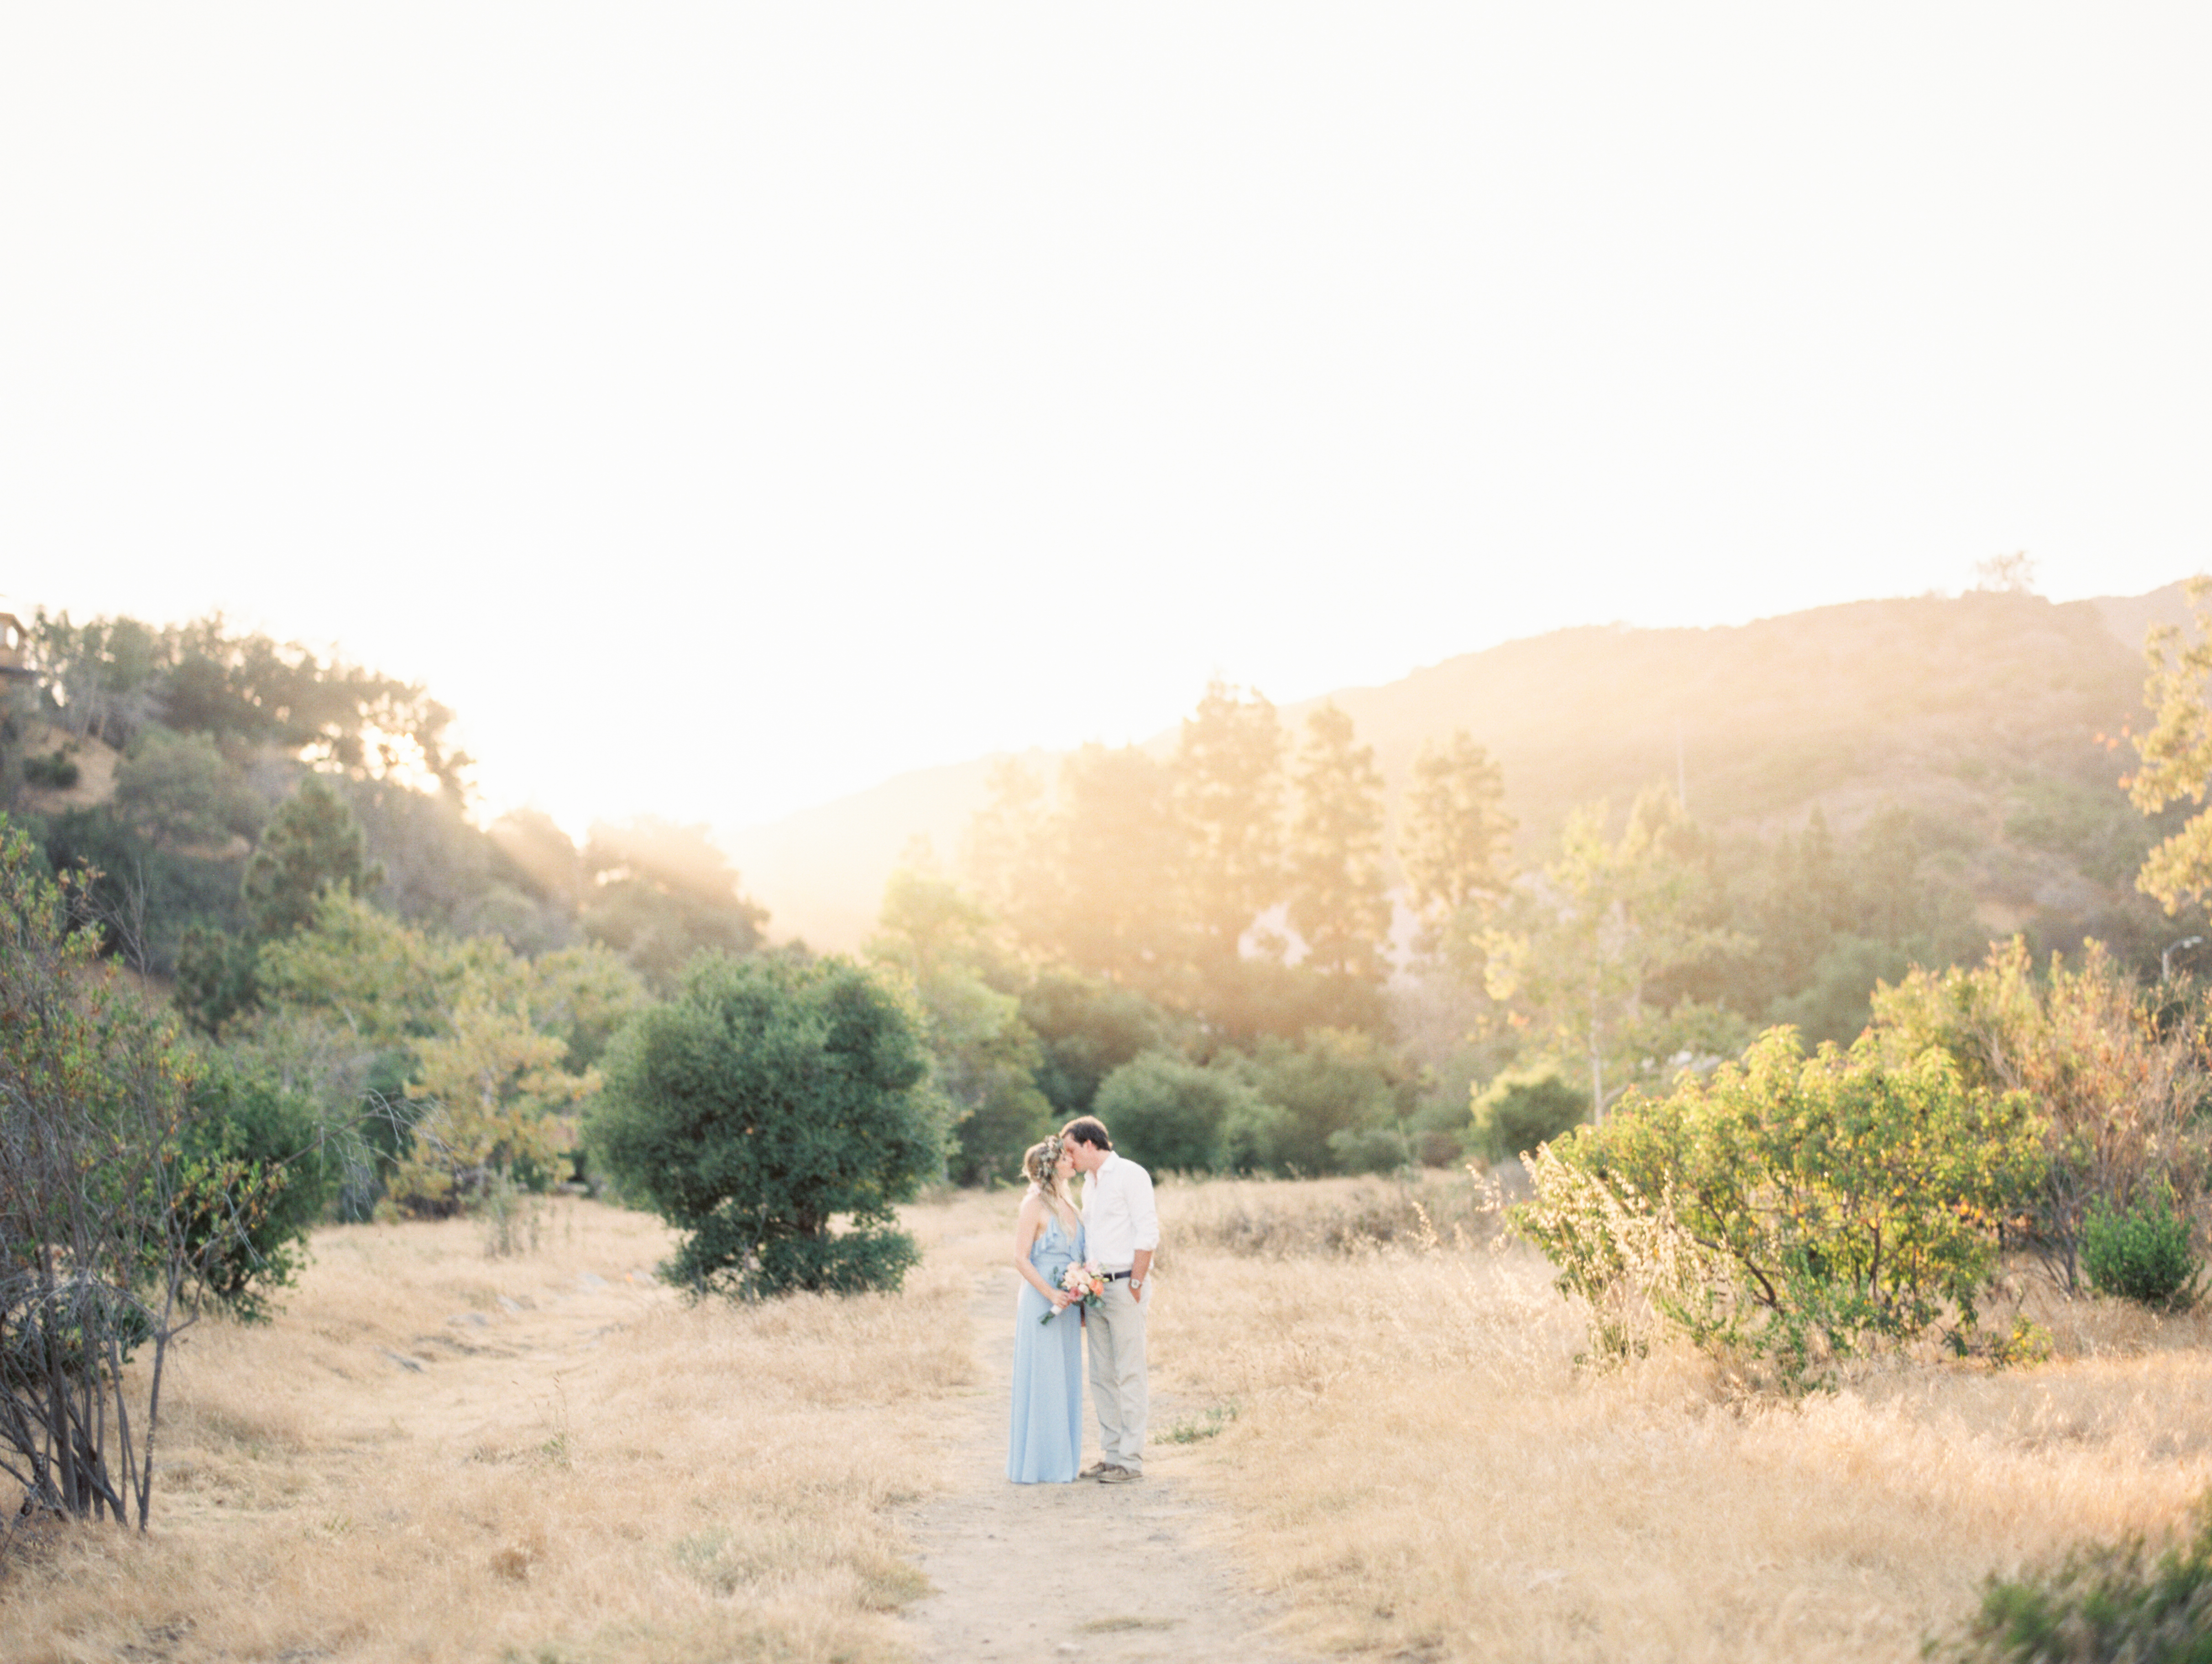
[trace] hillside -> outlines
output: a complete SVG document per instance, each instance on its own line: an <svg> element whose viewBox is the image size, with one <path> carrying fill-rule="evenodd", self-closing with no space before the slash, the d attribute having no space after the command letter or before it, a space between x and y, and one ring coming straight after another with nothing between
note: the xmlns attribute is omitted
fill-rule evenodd
<svg viewBox="0 0 2212 1664"><path fill-rule="evenodd" d="M1395 795L1422 740L1464 727L1500 759L1524 858L1540 853L1572 805L1602 797L1622 807L1639 788L1681 775L1692 813L1716 829L1769 831L1801 824L1816 804L1840 831L1894 804L1971 834L1973 885L1991 929L2008 929L2044 908L2084 918L2119 902L2140 826L2114 783L2129 757L2104 745L2140 708L2143 631L2185 616L2179 584L2143 596L2055 604L2033 595L1984 592L1844 604L1735 626L1676 629L1590 627L1564 630L1448 659L1382 687L1343 689L1329 695L1373 745ZM775 932L824 948L849 947L866 933L887 877L912 839L922 835L950 859L971 814L985 801L993 758L912 773L774 823L725 835L748 890L770 908ZM1285 707L1285 720L1297 724L1314 701ZM1022 760L1049 773L1054 759L1035 752ZM1149 745L1172 749L1172 732Z"/></svg>

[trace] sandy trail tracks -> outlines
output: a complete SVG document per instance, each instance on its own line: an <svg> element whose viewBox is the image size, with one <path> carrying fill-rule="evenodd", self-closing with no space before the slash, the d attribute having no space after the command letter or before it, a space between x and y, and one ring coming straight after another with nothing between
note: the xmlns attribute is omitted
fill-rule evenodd
<svg viewBox="0 0 2212 1664"><path fill-rule="evenodd" d="M1265 1631L1273 1613L1237 1583L1206 1504L1182 1472L1189 1455L1158 1436L1193 1408L1159 1389L1156 1362L1146 1479L1133 1485L1013 1485L1004 1479L1016 1290L1010 1272L997 1266L977 1275L969 1312L976 1352L978 1387L946 1403L943 1431L951 1490L916 1509L907 1523L933 1593L908 1608L905 1621L917 1655L929 1664L1065 1657L1097 1664L1160 1661L1173 1664L1287 1664L1292 1655ZM1085 1385L1085 1467L1097 1459L1097 1429Z"/></svg>

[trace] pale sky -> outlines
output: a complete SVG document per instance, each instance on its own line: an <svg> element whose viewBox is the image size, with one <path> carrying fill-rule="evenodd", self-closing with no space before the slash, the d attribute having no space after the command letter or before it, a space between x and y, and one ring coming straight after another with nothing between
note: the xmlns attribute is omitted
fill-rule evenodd
<svg viewBox="0 0 2212 1664"><path fill-rule="evenodd" d="M1002 750L1142 737L1172 723L1216 670L1285 701L1574 622L1724 623L1844 598L1962 587L1979 559L2026 550L2054 598L2145 590L2212 564L2212 21L2203 6L949 5L0 6L0 587L16 605L178 619L212 610L428 683L459 712L489 808L534 800L570 823L642 810L738 826L916 768Z"/></svg>

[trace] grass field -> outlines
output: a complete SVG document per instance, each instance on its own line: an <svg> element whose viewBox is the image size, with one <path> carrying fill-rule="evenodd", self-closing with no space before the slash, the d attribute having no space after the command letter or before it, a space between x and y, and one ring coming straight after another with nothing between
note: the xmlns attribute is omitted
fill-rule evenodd
<svg viewBox="0 0 2212 1664"><path fill-rule="evenodd" d="M2038 1302L2030 1313L2055 1331L2058 1356L2031 1369L1901 1361L1796 1403L1744 1399L1704 1360L1676 1354L1595 1377L1573 1365L1584 1338L1538 1257L1524 1248L1318 1247L1313 1218L1392 1218L1382 1187L1220 1186L1162 1194L1163 1218L1182 1221L1162 1281L1154 1354L1182 1388L1235 1406L1197 1469L1230 1511L1247 1574L1290 1603L1289 1635L1322 1652L1442 1660L1899 1659L1965 1617L1984 1577L2089 1537L2170 1531L2212 1479L2212 1339L2203 1317L2164 1321L2109 1303ZM1293 1258L1271 1257L1271 1234L1306 1248Z"/></svg>
<svg viewBox="0 0 2212 1664"><path fill-rule="evenodd" d="M554 1205L538 1253L492 1260L469 1223L328 1228L314 1238L315 1263L269 1327L203 1323L178 1360L149 1540L100 1527L61 1533L17 1561L0 1598L0 1656L17 1664L58 1661L252 1659L613 1661L877 1660L899 1655L886 1617L919 1588L886 1511L936 1482L924 1438L927 1405L969 1371L964 1312L971 1275L934 1256L898 1297L804 1298L758 1308L684 1307L650 1279L667 1237L642 1216L565 1199Z"/></svg>
<svg viewBox="0 0 2212 1664"><path fill-rule="evenodd" d="M1899 1659L1966 1613L1983 1576L2088 1538L2170 1528L2212 1480L2212 1334L2197 1317L2162 1322L2100 1303L2040 1306L2060 1355L2027 1370L1901 1362L1796 1404L1746 1399L1698 1359L1662 1356L1607 1376L1577 1370L1581 1329L1526 1250L1494 1248L1467 1192L1431 1193L1433 1232L1389 1185L1348 1181L1162 1186L1164 1241L1152 1339L1155 1376L1186 1405L1182 1472L1214 1499L1243 1572L1280 1604L1285 1639L1324 1655L1431 1659ZM270 1326L202 1325L175 1375L150 1538L86 1527L16 1544L0 1594L0 1657L11 1661L214 1660L876 1661L900 1656L891 1612L920 1591L896 1523L901 1505L945 1483L933 1407L972 1382L966 1304L1016 1200L1006 1192L915 1205L907 1214L928 1253L901 1297L687 1308L650 1280L667 1239L650 1220L589 1203L556 1203L536 1253L492 1260L467 1223L325 1230L306 1278Z"/></svg>

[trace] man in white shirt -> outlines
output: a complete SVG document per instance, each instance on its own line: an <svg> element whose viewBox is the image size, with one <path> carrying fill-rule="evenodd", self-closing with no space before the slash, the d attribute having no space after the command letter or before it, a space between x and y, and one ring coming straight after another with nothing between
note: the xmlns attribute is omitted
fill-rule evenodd
<svg viewBox="0 0 2212 1664"><path fill-rule="evenodd" d="M1101 1308L1089 1314L1087 1328L1088 1375L1100 1426L1102 1460L1081 1474L1111 1485L1141 1479L1148 1401L1145 1345L1146 1285L1159 1235L1152 1182L1146 1169L1115 1153L1104 1125L1086 1115L1070 1121L1060 1133L1076 1169L1085 1176L1083 1210L1087 1258L1109 1278Z"/></svg>

